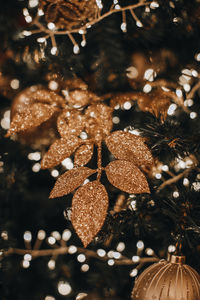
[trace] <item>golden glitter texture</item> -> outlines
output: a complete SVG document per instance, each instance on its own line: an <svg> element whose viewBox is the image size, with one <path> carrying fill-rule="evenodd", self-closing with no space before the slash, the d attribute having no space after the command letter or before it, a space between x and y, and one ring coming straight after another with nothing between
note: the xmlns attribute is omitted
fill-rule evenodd
<svg viewBox="0 0 200 300"><path fill-rule="evenodd" d="M57 108L46 104L40 103L34 103L29 107L27 107L25 111L22 113L16 113L12 120L10 128L7 134L7 136L17 132L24 131L28 130L38 126L49 119L57 110Z"/></svg>
<svg viewBox="0 0 200 300"><path fill-rule="evenodd" d="M94 138L97 141L104 139L110 132L112 129L113 124L112 119L112 114L113 110L105 104L99 103L98 104L94 104L89 106L86 111L85 113L86 119L86 131L90 137Z"/></svg>
<svg viewBox="0 0 200 300"><path fill-rule="evenodd" d="M60 114L57 120L57 128L62 138L63 137L67 137L70 135L74 135L79 136L82 131L84 127L84 116L78 111L74 109L71 110L67 109L69 110L64 110L62 114Z"/></svg>
<svg viewBox="0 0 200 300"><path fill-rule="evenodd" d="M131 162L120 160L116 160L111 162L107 165L105 169L107 177L111 184L119 189L123 191L131 194L146 193L150 193L149 187L145 176L139 169L138 167L137 167Z"/></svg>
<svg viewBox="0 0 200 300"><path fill-rule="evenodd" d="M135 282L135 286L132 293L132 300L148 300L152 299L161 300L196 300L200 299L200 278L198 273L192 268L184 263L178 262L175 263L172 261L161 260L160 262L154 264L146 269L139 277Z"/></svg>
<svg viewBox="0 0 200 300"><path fill-rule="evenodd" d="M98 96L93 93L89 91L85 90L76 89L76 90L69 92L69 95L66 99L70 105L83 106L87 105L87 104L92 102L99 101L100 99Z"/></svg>
<svg viewBox="0 0 200 300"><path fill-rule="evenodd" d="M77 234L80 238L85 248L93 239L99 231L103 225L107 213L108 205L108 196L105 187L98 181L94 181L86 184L78 189L75 193L73 197L72 204L72 218L71 216L73 226L75 229Z"/></svg>
<svg viewBox="0 0 200 300"><path fill-rule="evenodd" d="M80 144L80 140L76 137L74 136L70 136L69 139L66 139L62 138L57 140L53 143L48 151L44 156L41 163L41 167L42 169L51 168L57 165L62 162L65 158L69 157L76 149Z"/></svg>
<svg viewBox="0 0 200 300"><path fill-rule="evenodd" d="M82 184L86 178L90 176L96 172L96 170L93 170L86 167L81 167L79 168L73 169L68 171L59 177L56 182L53 189L50 194L50 197L48 198L52 198L61 197L70 193Z"/></svg>
<svg viewBox="0 0 200 300"><path fill-rule="evenodd" d="M120 159L134 162L135 165L140 166L151 166L153 163L153 158L147 146L145 145L144 140L142 137L126 132L122 131L116 131L110 134L106 139L106 144L109 150L116 158Z"/></svg>
<svg viewBox="0 0 200 300"><path fill-rule="evenodd" d="M76 150L74 160L75 165L82 166L86 165L89 162L93 155L93 144L85 144L87 145L82 145Z"/></svg>

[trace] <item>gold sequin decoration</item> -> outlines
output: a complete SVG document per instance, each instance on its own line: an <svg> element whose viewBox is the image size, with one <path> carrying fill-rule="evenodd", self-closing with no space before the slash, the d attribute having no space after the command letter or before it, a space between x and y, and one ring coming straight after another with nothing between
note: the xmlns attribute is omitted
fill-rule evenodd
<svg viewBox="0 0 200 300"><path fill-rule="evenodd" d="M85 144L87 145L82 145L76 150L74 160L75 165L82 166L86 165L90 160L92 158L93 152L93 144Z"/></svg>
<svg viewBox="0 0 200 300"><path fill-rule="evenodd" d="M93 239L102 227L104 223L107 212L108 206L108 195L104 186L98 181L94 181L86 184L78 189L75 193L73 197L72 204L72 224L75 229L77 234L80 238L85 248Z"/></svg>
<svg viewBox="0 0 200 300"><path fill-rule="evenodd" d="M45 153L41 163L41 167L42 169L51 168L57 165L62 162L65 158L69 157L76 149L80 144L81 142L78 138L74 136L71 136L67 139L62 138L55 141L51 146L47 153Z"/></svg>
<svg viewBox="0 0 200 300"><path fill-rule="evenodd" d="M106 138L106 144L109 150L116 158L124 160L131 161L138 166L150 166L154 163L153 158L151 153L148 148L145 144L144 142L144 138L141 137L127 132L121 131L116 131Z"/></svg>
<svg viewBox="0 0 200 300"><path fill-rule="evenodd" d="M48 198L52 198L61 197L70 193L82 184L86 178L90 176L96 172L96 170L93 170L86 167L81 167L79 168L73 169L66 172L58 178L55 184L53 189L50 194L50 197Z"/></svg>
<svg viewBox="0 0 200 300"><path fill-rule="evenodd" d="M141 172L139 168L137 167L131 162L120 160L115 160L108 164L105 169L107 177L111 184L117 188L125 192L132 194L146 193L150 193L149 187L145 175Z"/></svg>

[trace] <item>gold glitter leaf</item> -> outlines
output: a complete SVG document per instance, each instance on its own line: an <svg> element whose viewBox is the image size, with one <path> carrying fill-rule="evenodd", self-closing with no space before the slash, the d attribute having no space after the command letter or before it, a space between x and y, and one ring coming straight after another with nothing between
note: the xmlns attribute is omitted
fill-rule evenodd
<svg viewBox="0 0 200 300"><path fill-rule="evenodd" d="M62 162L65 158L69 157L76 149L80 144L80 140L76 137L75 136L71 136L67 139L62 138L55 141L51 146L48 151L44 156L41 163L41 167L42 169L51 168L57 165Z"/></svg>
<svg viewBox="0 0 200 300"><path fill-rule="evenodd" d="M12 119L10 128L7 134L7 136L11 135L11 134L19 132L28 130L38 126L49 119L57 110L57 108L56 107L41 103L33 103L30 107L26 107L26 109L21 113L16 113Z"/></svg>
<svg viewBox="0 0 200 300"><path fill-rule="evenodd" d="M70 193L82 184L86 178L90 176L96 172L96 170L93 170L86 167L81 167L79 168L73 169L68 171L59 177L56 182L53 189L50 194L50 197L48 198L52 198L61 197Z"/></svg>
<svg viewBox="0 0 200 300"><path fill-rule="evenodd" d="M145 175L141 172L139 168L137 167L131 162L120 160L115 160L108 164L105 169L107 177L111 184L119 189L123 191L131 194L150 193L149 187Z"/></svg>
<svg viewBox="0 0 200 300"><path fill-rule="evenodd" d="M87 145L82 145L76 150L74 159L74 163L79 166L83 166L87 164L90 160L92 158L93 152L93 144L85 144Z"/></svg>
<svg viewBox="0 0 200 300"><path fill-rule="evenodd" d="M112 115L113 109L104 104L100 103L90 105L87 109L85 113L86 119L86 131L89 135L89 136L93 138L97 141L101 140L104 138L109 134L112 129L113 124L112 119Z"/></svg>
<svg viewBox="0 0 200 300"><path fill-rule="evenodd" d="M135 165L140 166L144 165L145 166L149 166L153 165L153 158L151 153L147 146L145 145L144 140L142 137L126 132L122 131L116 131L109 135L106 139L106 144L110 152L118 159L120 159L134 162Z"/></svg>
<svg viewBox="0 0 200 300"><path fill-rule="evenodd" d="M72 224L75 229L77 234L80 238L85 248L93 239L102 227L104 223L107 212L108 206L108 195L104 186L98 181L94 181L86 184L78 189L75 193L73 197L72 204Z"/></svg>
<svg viewBox="0 0 200 300"><path fill-rule="evenodd" d="M86 90L78 90L79 89L69 92L69 96L66 98L69 103L69 104L74 105L80 106L84 106L93 101L98 101L101 99L98 96L91 92Z"/></svg>
<svg viewBox="0 0 200 300"><path fill-rule="evenodd" d="M79 136L82 131L84 127L84 116L78 111L74 109L72 110L66 110L58 117L57 122L57 127L59 132L62 137L66 137L66 138L70 135L74 135Z"/></svg>

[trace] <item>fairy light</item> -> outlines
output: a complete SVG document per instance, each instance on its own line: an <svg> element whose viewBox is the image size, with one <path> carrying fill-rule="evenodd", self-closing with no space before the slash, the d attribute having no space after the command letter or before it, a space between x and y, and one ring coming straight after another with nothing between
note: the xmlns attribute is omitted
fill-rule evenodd
<svg viewBox="0 0 200 300"><path fill-rule="evenodd" d="M41 167L40 163L35 163L32 168L32 171L36 173L40 171Z"/></svg>
<svg viewBox="0 0 200 300"><path fill-rule="evenodd" d="M121 252L125 250L125 243L123 242L119 242L116 248L117 251Z"/></svg>
<svg viewBox="0 0 200 300"><path fill-rule="evenodd" d="M190 118L193 119L195 119L197 117L197 113L195 112L191 112L190 114Z"/></svg>
<svg viewBox="0 0 200 300"><path fill-rule="evenodd" d="M25 16L25 19L27 23L31 23L32 21L32 17L30 15L26 15L28 16Z"/></svg>
<svg viewBox="0 0 200 300"><path fill-rule="evenodd" d="M55 264L56 266L55 260L50 260L48 263L48 267L50 270L54 270L55 268Z"/></svg>
<svg viewBox="0 0 200 300"><path fill-rule="evenodd" d="M80 137L81 139L86 140L88 137L87 133L83 131L82 133L81 131Z"/></svg>
<svg viewBox="0 0 200 300"><path fill-rule="evenodd" d="M145 79L151 82L153 81L156 75L156 73L153 69L149 68L151 69L147 69L144 74L144 79Z"/></svg>
<svg viewBox="0 0 200 300"><path fill-rule="evenodd" d="M198 53L195 55L195 59L198 61L200 61L200 53Z"/></svg>
<svg viewBox="0 0 200 300"><path fill-rule="evenodd" d="M134 256L133 255L132 260L134 263L138 263L140 261L140 257L138 256Z"/></svg>
<svg viewBox="0 0 200 300"><path fill-rule="evenodd" d="M138 273L138 270L136 268L134 269L130 272L130 277L136 277Z"/></svg>
<svg viewBox="0 0 200 300"><path fill-rule="evenodd" d="M55 25L55 24L51 22L47 24L47 26L50 30L54 30L56 26Z"/></svg>
<svg viewBox="0 0 200 300"><path fill-rule="evenodd" d="M83 254L79 254L77 257L77 261L81 263L85 262L86 258L87 257Z"/></svg>
<svg viewBox="0 0 200 300"><path fill-rule="evenodd" d="M145 251L148 256L152 256L154 253L153 249L149 248L148 247Z"/></svg>
<svg viewBox="0 0 200 300"><path fill-rule="evenodd" d="M65 159L60 163L65 167L65 168L69 170L73 169L74 165L71 159L72 158L67 158Z"/></svg>
<svg viewBox="0 0 200 300"><path fill-rule="evenodd" d="M118 259L120 259L121 255L119 252L114 252L113 254L113 258Z"/></svg>
<svg viewBox="0 0 200 300"><path fill-rule="evenodd" d="M12 89L18 89L19 87L19 80L17 79L13 79L12 81L11 79L10 85Z"/></svg>
<svg viewBox="0 0 200 300"><path fill-rule="evenodd" d="M127 72L126 75L128 78L133 79L137 78L138 76L138 72L137 68L133 67L135 66L131 66L127 68L126 71Z"/></svg>
<svg viewBox="0 0 200 300"><path fill-rule="evenodd" d="M97 252L98 256L101 257L105 257L106 253L107 252L103 249L98 249Z"/></svg>
<svg viewBox="0 0 200 300"><path fill-rule="evenodd" d="M192 76L194 77L198 77L198 72L196 70L192 70Z"/></svg>
<svg viewBox="0 0 200 300"><path fill-rule="evenodd" d="M25 232L23 237L26 242L31 242L32 238L32 235L30 231L27 231Z"/></svg>
<svg viewBox="0 0 200 300"><path fill-rule="evenodd" d="M158 2L154 1L152 3L151 1L150 7L151 9L155 9L159 7L159 6Z"/></svg>
<svg viewBox="0 0 200 300"><path fill-rule="evenodd" d="M177 97L181 98L183 95L183 94L182 90L177 88L176 91L176 93Z"/></svg>
<svg viewBox="0 0 200 300"><path fill-rule="evenodd" d="M127 110L131 109L132 106L130 101L126 101L123 105L124 109Z"/></svg>
<svg viewBox="0 0 200 300"><path fill-rule="evenodd" d="M71 238L71 234L72 235L70 230L69 229L65 229L62 234L62 240L67 241Z"/></svg>
<svg viewBox="0 0 200 300"><path fill-rule="evenodd" d="M89 295L85 293L79 293L76 298L76 300L82 300Z"/></svg>
<svg viewBox="0 0 200 300"><path fill-rule="evenodd" d="M155 176L156 179L161 179L162 177L163 176L159 173L156 173Z"/></svg>
<svg viewBox="0 0 200 300"><path fill-rule="evenodd" d="M54 177L58 177L59 175L59 171L55 169L51 171L51 176Z"/></svg>
<svg viewBox="0 0 200 300"><path fill-rule="evenodd" d="M169 245L168 250L169 253L172 253L176 251L176 249L175 245Z"/></svg>
<svg viewBox="0 0 200 300"><path fill-rule="evenodd" d="M32 152L34 153L29 153L28 156L29 161L30 160L39 161L41 158L41 153L39 152Z"/></svg>
<svg viewBox="0 0 200 300"><path fill-rule="evenodd" d="M77 247L73 245L70 245L68 249L68 253L71 254L75 254L77 251Z"/></svg>
<svg viewBox="0 0 200 300"><path fill-rule="evenodd" d="M117 116L115 116L115 118L114 116L112 120L114 124L119 124L120 122L120 118Z"/></svg>
<svg viewBox="0 0 200 300"><path fill-rule="evenodd" d="M39 37L38 39L37 37L37 42L40 43L45 43L46 41L47 40L43 37Z"/></svg>
<svg viewBox="0 0 200 300"><path fill-rule="evenodd" d="M85 179L83 183L84 186L86 184L91 181L89 179Z"/></svg>
<svg viewBox="0 0 200 300"><path fill-rule="evenodd" d="M61 295L65 296L70 294L72 290L72 289L69 283L64 281L60 281L58 284L58 291Z"/></svg>
<svg viewBox="0 0 200 300"><path fill-rule="evenodd" d="M138 241L136 245L138 249L143 250L144 249L144 245L143 241Z"/></svg>
<svg viewBox="0 0 200 300"><path fill-rule="evenodd" d="M57 47L55 46L53 47L52 47L50 52L51 52L52 55L56 55L57 53Z"/></svg>
<svg viewBox="0 0 200 300"><path fill-rule="evenodd" d="M185 186L189 186L189 182L190 183L188 179L186 178L184 178L183 181L183 185Z"/></svg>
<svg viewBox="0 0 200 300"><path fill-rule="evenodd" d="M169 171L169 169L168 165L163 165L162 168L163 171L165 172Z"/></svg>
<svg viewBox="0 0 200 300"><path fill-rule="evenodd" d="M123 24L122 22L120 27L123 32L127 32L127 25L124 21Z"/></svg>
<svg viewBox="0 0 200 300"><path fill-rule="evenodd" d="M42 9L38 9L38 13L37 11L38 16L43 16L44 15L44 11Z"/></svg>
<svg viewBox="0 0 200 300"><path fill-rule="evenodd" d="M168 109L167 114L171 116L174 115L176 108L177 110L177 105L173 103L173 104L170 105Z"/></svg>
<svg viewBox="0 0 200 300"><path fill-rule="evenodd" d="M137 27L141 27L139 28L143 27L143 23L142 25L141 21L138 20L136 23Z"/></svg>
<svg viewBox="0 0 200 300"><path fill-rule="evenodd" d="M114 252L115 251L111 250L107 253L107 255L109 258L113 258L114 256Z"/></svg>
<svg viewBox="0 0 200 300"><path fill-rule="evenodd" d="M48 85L49 89L53 90L53 91L57 90L59 86L57 82L52 80L53 81L50 81Z"/></svg>
<svg viewBox="0 0 200 300"><path fill-rule="evenodd" d="M26 260L23 260L22 263L23 268L29 268L30 264L30 262Z"/></svg>
<svg viewBox="0 0 200 300"><path fill-rule="evenodd" d="M84 272L88 272L89 270L89 265L87 264L83 264L81 267L81 271Z"/></svg>
<svg viewBox="0 0 200 300"><path fill-rule="evenodd" d="M196 191L200 191L200 182L193 182L192 184L192 188Z"/></svg>
<svg viewBox="0 0 200 300"><path fill-rule="evenodd" d="M31 261L32 259L32 255L30 254L25 254L24 256L24 260L27 261Z"/></svg>
<svg viewBox="0 0 200 300"><path fill-rule="evenodd" d="M32 8L36 7L39 3L39 1L37 0L29 0L29 7Z"/></svg>
<svg viewBox="0 0 200 300"><path fill-rule="evenodd" d="M78 54L80 52L80 48L78 44L75 44L73 48L73 50L74 54Z"/></svg>
<svg viewBox="0 0 200 300"><path fill-rule="evenodd" d="M53 237L52 236L48 237L48 240L47 240L50 245L54 245L56 243L56 239Z"/></svg>
<svg viewBox="0 0 200 300"><path fill-rule="evenodd" d="M2 231L1 234L1 238L4 240L8 240L8 232L6 231Z"/></svg>
<svg viewBox="0 0 200 300"><path fill-rule="evenodd" d="M61 236L59 232L58 231L54 231L51 233L51 237L52 235L56 240L60 240L61 238Z"/></svg>
<svg viewBox="0 0 200 300"><path fill-rule="evenodd" d="M186 83L186 85L185 83L183 87L186 92L189 92L191 88L190 84Z"/></svg>
<svg viewBox="0 0 200 300"><path fill-rule="evenodd" d="M137 208L136 203L137 205L136 200L132 200L130 204L132 209L135 211L136 209L137 211Z"/></svg>
<svg viewBox="0 0 200 300"><path fill-rule="evenodd" d="M81 42L81 46L84 47L86 46L86 40L84 38Z"/></svg>
<svg viewBox="0 0 200 300"><path fill-rule="evenodd" d="M109 259L107 263L108 263L109 266L113 266L115 263L115 262L113 259Z"/></svg>
<svg viewBox="0 0 200 300"><path fill-rule="evenodd" d="M51 296L47 295L44 300L57 300L52 296Z"/></svg>
<svg viewBox="0 0 200 300"><path fill-rule="evenodd" d="M99 9L102 9L103 7L102 1L100 0L96 0L96 3Z"/></svg>
<svg viewBox="0 0 200 300"><path fill-rule="evenodd" d="M46 235L45 231L43 230L39 230L37 236L38 239L42 241L43 240L45 239Z"/></svg>
<svg viewBox="0 0 200 300"><path fill-rule="evenodd" d="M22 32L24 36L31 36L32 34L32 32L30 31L25 30Z"/></svg>
<svg viewBox="0 0 200 300"><path fill-rule="evenodd" d="M174 191L173 193L173 197L176 198L180 197L179 196L179 192L178 191Z"/></svg>
<svg viewBox="0 0 200 300"><path fill-rule="evenodd" d="M150 84L146 84L143 88L143 92L148 93L152 90L152 86Z"/></svg>

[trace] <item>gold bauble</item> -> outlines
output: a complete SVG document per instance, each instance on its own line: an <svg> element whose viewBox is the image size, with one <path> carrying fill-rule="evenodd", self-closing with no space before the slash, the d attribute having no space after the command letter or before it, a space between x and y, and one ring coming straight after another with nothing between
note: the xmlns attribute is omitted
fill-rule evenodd
<svg viewBox="0 0 200 300"><path fill-rule="evenodd" d="M189 266L185 264L185 256L180 256L173 255L169 256L168 260L162 260L159 262L154 264L146 269L138 278L135 283L132 293L132 300L200 300L200 276L194 269Z"/></svg>

